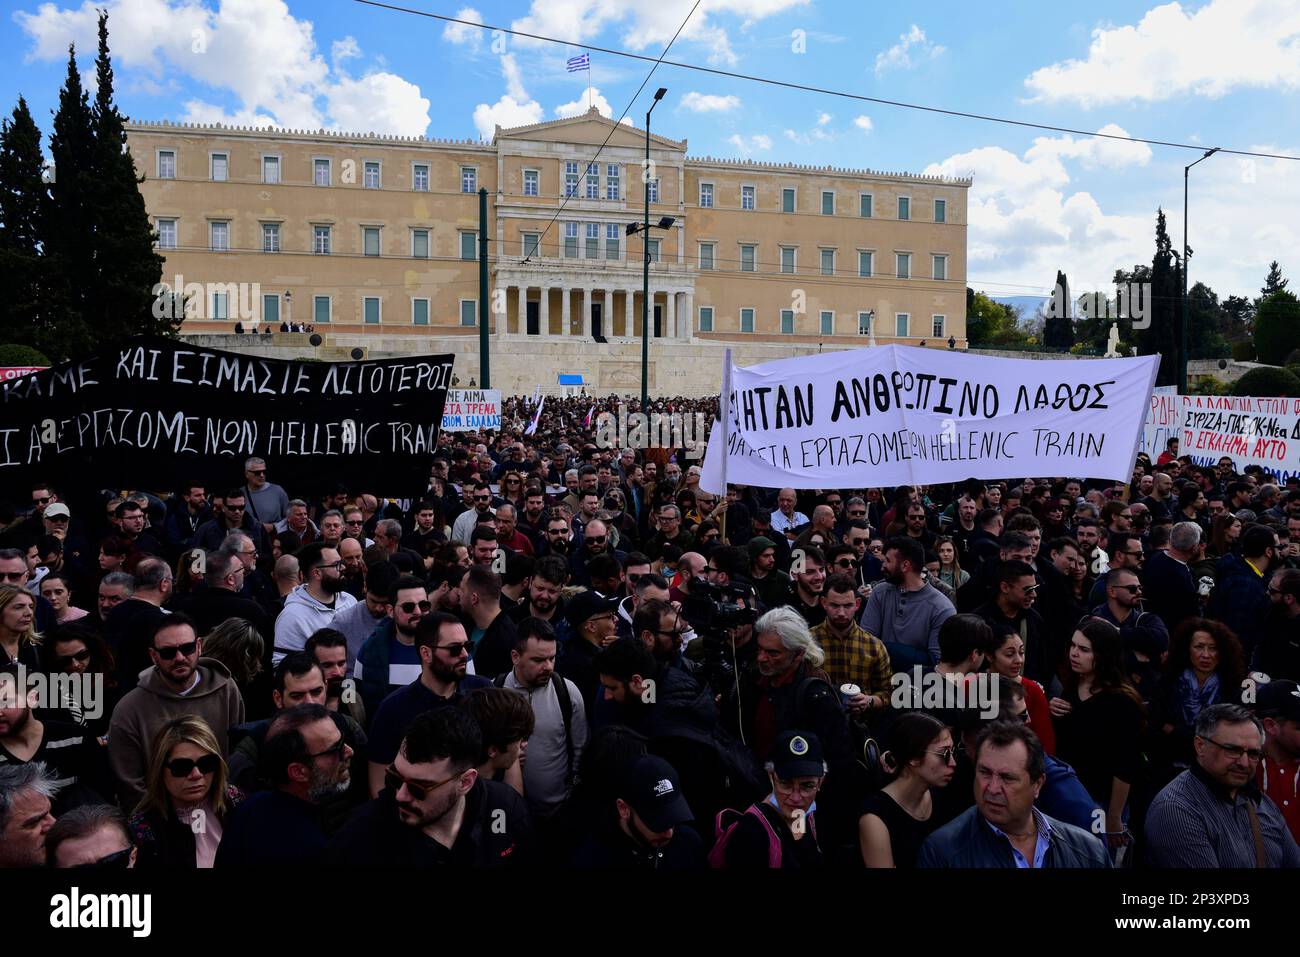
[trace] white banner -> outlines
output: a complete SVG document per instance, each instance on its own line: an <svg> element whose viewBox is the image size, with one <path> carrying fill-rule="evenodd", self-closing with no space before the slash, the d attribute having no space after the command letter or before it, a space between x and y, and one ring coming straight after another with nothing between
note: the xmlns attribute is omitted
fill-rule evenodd
<svg viewBox="0 0 1300 957"><path fill-rule="evenodd" d="M442 430L450 432L465 431L499 430L501 426L501 391L493 389L485 390L464 390L450 389L448 393L441 426Z"/></svg>
<svg viewBox="0 0 1300 957"><path fill-rule="evenodd" d="M727 482L768 487L824 488L943 483L973 478L1021 478L1025 476L1077 476L1129 480L1160 357L1059 361L994 358L910 347L887 346L793 358L747 367L731 367L731 394L723 396L722 413L730 416L725 449L723 429L712 429L700 485L721 495Z"/></svg>
<svg viewBox="0 0 1300 957"><path fill-rule="evenodd" d="M1179 437L1179 422L1181 413L1176 386L1155 387L1151 397L1147 416L1137 451L1146 452L1152 463L1156 462L1165 449L1169 438Z"/></svg>
<svg viewBox="0 0 1300 957"><path fill-rule="evenodd" d="M1269 397L1180 396L1181 454L1190 456L1197 465L1215 465L1224 455L1234 460L1238 474L1248 465L1259 465L1283 482L1292 475L1300 473L1300 398Z"/></svg>

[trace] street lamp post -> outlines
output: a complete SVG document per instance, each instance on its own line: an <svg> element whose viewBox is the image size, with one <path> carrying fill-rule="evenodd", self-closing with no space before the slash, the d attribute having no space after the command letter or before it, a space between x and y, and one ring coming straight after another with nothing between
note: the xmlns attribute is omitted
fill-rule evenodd
<svg viewBox="0 0 1300 957"><path fill-rule="evenodd" d="M1184 174L1184 236L1182 266L1182 294L1180 332L1180 344L1178 376L1178 389L1180 394L1185 394L1187 390L1188 351L1189 331L1188 278L1188 195L1189 173L1191 168L1220 150L1216 147L1205 152L1202 157L1185 167Z"/></svg>
<svg viewBox="0 0 1300 957"><path fill-rule="evenodd" d="M641 410L644 412L648 405L648 397L649 301L649 279L650 263L649 240L650 236L649 207L650 185L650 130L651 114L655 106L666 95L666 88L658 88L646 113L645 128L645 164L643 172L644 202L644 214L642 227L644 253L643 260L643 314L641 374Z"/></svg>

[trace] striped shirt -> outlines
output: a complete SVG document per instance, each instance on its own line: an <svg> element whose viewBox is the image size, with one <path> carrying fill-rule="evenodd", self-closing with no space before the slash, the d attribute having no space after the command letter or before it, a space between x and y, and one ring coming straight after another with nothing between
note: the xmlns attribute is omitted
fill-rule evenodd
<svg viewBox="0 0 1300 957"><path fill-rule="evenodd" d="M1300 851L1276 805L1252 784L1238 789L1235 797L1229 797L1227 789L1196 764L1180 774L1156 796L1148 813L1145 828L1151 866L1163 868L1255 868L1256 850L1247 803L1254 804L1269 867L1300 868Z"/></svg>
<svg viewBox="0 0 1300 957"><path fill-rule="evenodd" d="M79 774L86 770L86 765L93 755L94 738L87 734L83 727L66 722L43 720L42 740L32 755L25 760L15 756L0 742L0 767L42 761L60 789L66 789L78 784Z"/></svg>

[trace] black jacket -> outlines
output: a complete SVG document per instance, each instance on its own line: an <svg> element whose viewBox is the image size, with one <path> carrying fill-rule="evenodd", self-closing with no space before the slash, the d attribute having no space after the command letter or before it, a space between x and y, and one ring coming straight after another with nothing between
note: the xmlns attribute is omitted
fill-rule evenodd
<svg viewBox="0 0 1300 957"><path fill-rule="evenodd" d="M215 868L240 867L273 868L308 868L320 864L326 845L326 837L321 827L319 808L283 791L276 790L262 792L249 798L227 818L214 864Z"/></svg>
<svg viewBox="0 0 1300 957"><path fill-rule="evenodd" d="M704 846L699 834L691 826L682 825L674 828L673 837L666 846L656 848L635 841L615 823L602 824L589 832L574 854L571 866L578 868L604 870L658 870L703 869L707 864Z"/></svg>
<svg viewBox="0 0 1300 957"><path fill-rule="evenodd" d="M1264 630L1264 637L1257 645L1251 663L1251 669L1263 672L1275 680L1281 678L1300 681L1300 618L1289 618L1279 605L1274 607Z"/></svg>
<svg viewBox="0 0 1300 957"><path fill-rule="evenodd" d="M1207 610L1210 616L1223 622L1237 635L1248 660L1264 634L1264 625L1272 608L1267 588L1267 570L1262 577L1241 556L1230 554L1220 559L1217 568L1216 584Z"/></svg>
<svg viewBox="0 0 1300 957"><path fill-rule="evenodd" d="M473 652L473 658L476 674L491 679L512 669L513 665L511 653L517 632L515 621L503 609L484 632ZM472 621L466 621L466 633L472 633L474 626Z"/></svg>
<svg viewBox="0 0 1300 957"><path fill-rule="evenodd" d="M532 823L524 800L509 786L479 778L465 797L466 806L460 831L452 847L448 849L429 838L419 829L402 823L397 812L393 792L386 788L378 797L359 808L330 844L326 856L326 866L356 869L424 868L450 865L469 869L516 867L527 864L533 838Z"/></svg>
<svg viewBox="0 0 1300 957"><path fill-rule="evenodd" d="M922 846L918 861L918 868L1012 868L1016 867L1010 841L994 832L980 814L977 807L972 807L928 837ZM1111 862L1106 848L1098 838L1084 830L1043 815L1050 827L1049 848L1043 862L1043 868L1111 868Z"/></svg>
<svg viewBox="0 0 1300 957"><path fill-rule="evenodd" d="M1197 590L1188 567L1161 550L1151 553L1139 575L1142 585L1147 611L1157 614L1164 622L1170 634L1174 633L1184 619L1199 615L1199 602Z"/></svg>

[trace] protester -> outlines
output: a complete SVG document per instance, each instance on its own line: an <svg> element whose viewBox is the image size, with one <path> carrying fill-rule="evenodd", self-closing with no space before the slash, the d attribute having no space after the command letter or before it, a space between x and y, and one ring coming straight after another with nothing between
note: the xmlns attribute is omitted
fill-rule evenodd
<svg viewBox="0 0 1300 957"><path fill-rule="evenodd" d="M892 778L881 790L868 798L859 823L859 831L862 859L867 868L913 869L922 844L936 826L931 790L945 787L952 778L956 764L956 751L950 731L936 718L921 711L902 714L890 727L887 759Z"/></svg>

